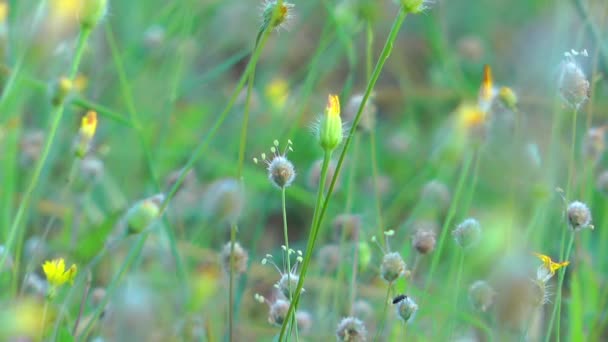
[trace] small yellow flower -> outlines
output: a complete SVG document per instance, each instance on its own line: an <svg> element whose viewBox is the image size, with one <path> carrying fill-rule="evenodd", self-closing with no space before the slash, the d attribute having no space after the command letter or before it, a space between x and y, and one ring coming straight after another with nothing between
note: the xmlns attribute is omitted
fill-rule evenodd
<svg viewBox="0 0 608 342"><path fill-rule="evenodd" d="M488 65L484 65L482 82L480 87L479 94L479 107L485 112L489 111L490 108L496 94L496 90L494 86L493 81L491 67Z"/></svg>
<svg viewBox="0 0 608 342"><path fill-rule="evenodd" d="M54 260L46 261L42 266L45 274L49 283L53 287L57 287L61 286L67 282L71 283L72 285L77 272L77 267L74 263L67 271L65 268L65 262L63 258L55 259Z"/></svg>
<svg viewBox="0 0 608 342"><path fill-rule="evenodd" d="M327 113L327 115L332 116L339 116L340 112L340 106L339 97L336 95L329 95L328 100L328 104L326 109Z"/></svg>
<svg viewBox="0 0 608 342"><path fill-rule="evenodd" d="M537 253L533 253L544 263L538 268L537 273L537 279L544 282L548 281L555 273L559 269L568 265L570 261L558 262L554 262L549 256Z"/></svg>
<svg viewBox="0 0 608 342"><path fill-rule="evenodd" d="M337 95L329 95L326 110L326 114L321 118L318 132L319 142L322 148L328 151L332 151L343 141L343 132L342 123L340 115L340 103Z"/></svg>
<svg viewBox="0 0 608 342"><path fill-rule="evenodd" d="M486 119L486 114L479 106L472 104L468 104L466 103L459 106L456 111L460 128L466 131L480 127L485 123Z"/></svg>
<svg viewBox="0 0 608 342"><path fill-rule="evenodd" d="M86 115L82 117L81 126L79 130L79 134L76 142L75 153L77 157L82 158L86 155L90 147L91 142L95 134L97 126L97 113L94 111L89 111Z"/></svg>
<svg viewBox="0 0 608 342"><path fill-rule="evenodd" d="M82 117L80 130L80 134L84 137L88 139L92 139L95 134L97 126L97 113L94 111L88 111L85 116Z"/></svg>

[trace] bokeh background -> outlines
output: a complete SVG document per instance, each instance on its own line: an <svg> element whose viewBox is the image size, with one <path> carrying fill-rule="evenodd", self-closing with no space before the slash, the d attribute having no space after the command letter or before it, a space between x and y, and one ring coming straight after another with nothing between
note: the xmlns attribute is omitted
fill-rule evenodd
<svg viewBox="0 0 608 342"><path fill-rule="evenodd" d="M279 141L281 151L291 139L293 150L287 154L298 175L285 194L291 248L304 251L310 228L323 154L312 127L325 110L328 94L339 94L347 133L399 7L397 1L331 0L293 1L288 24L269 34L257 65L249 105L243 89L217 131L213 129L247 67L262 20L263 2L251 0L108 1L109 11L91 34L64 114L12 246L7 246L18 208L40 160L55 110L52 100L58 79L69 74L78 38L83 0L14 1L0 1L1 76L0 120L0 243L5 262L0 268L0 340L219 341L228 338L228 275L222 267L221 251L230 238L230 222L238 225L237 239L248 254L246 267L235 283L235 340L271 341L280 329L268 322L269 305L255 301L255 293L273 302L280 273L261 260L269 253L282 269L283 220L280 191L269 182L264 165L251 161ZM364 322L370 336L386 341L499 340L539 340L599 341L607 338L608 282L606 200L608 177L600 177L607 165L604 156L607 100L608 42L608 2L596 0L548 1L437 0L422 13L407 16L348 151L320 233L300 306L309 316L303 320L299 338L304 341L332 341L341 318L354 314ZM521 302L528 294L521 284L534 275L540 262L532 253L547 254L559 262L568 228L566 205L578 199L590 207L595 229L577 231L561 295L561 327L547 333L557 295L558 277L551 279L547 303L530 311ZM384 248L401 253L411 273L390 286L389 297L406 292L420 307L412 322L401 323L392 304L385 305L387 284L378 276L383 252L371 238L389 230L395 231ZM195 150L198 155L177 194L145 234L125 234L125 218L138 201L169 191ZM518 96L515 108L500 106L480 123L467 120L467 109L477 104L485 64L491 67L495 87L507 86ZM589 98L575 111L560 95L560 78L570 50L589 52L575 59L589 83ZM48 287L40 264L57 256L79 266L75 284L62 289L42 313ZM98 112L98 127L88 155L79 161L72 154L82 115L90 109ZM469 216L479 220L483 234L477 246L462 252L449 233ZM489 309L481 310L470 303L468 288L476 280L488 281L496 292ZM412 246L412 237L421 228L435 233L434 249L424 256ZM250 110L242 173L238 163L245 106ZM40 334L42 320L52 322L53 330Z"/></svg>

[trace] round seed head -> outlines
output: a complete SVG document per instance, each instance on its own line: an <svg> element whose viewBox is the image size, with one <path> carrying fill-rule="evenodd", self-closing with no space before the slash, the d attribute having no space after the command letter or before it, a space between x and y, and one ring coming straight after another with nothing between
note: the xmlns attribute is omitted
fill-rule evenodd
<svg viewBox="0 0 608 342"><path fill-rule="evenodd" d="M347 317L342 319L338 325L336 332L337 341L342 342L363 342L367 340L367 331L362 321L357 318L353 317Z"/></svg>
<svg viewBox="0 0 608 342"><path fill-rule="evenodd" d="M338 245L334 244L330 244L324 246L319 249L318 258L319 264L325 273L332 273L336 271L340 262L340 249Z"/></svg>
<svg viewBox="0 0 608 342"><path fill-rule="evenodd" d="M311 328L313 324L313 322L312 316L309 312L303 311L297 311L296 314L296 320L299 331L303 333L309 332Z"/></svg>
<svg viewBox="0 0 608 342"><path fill-rule="evenodd" d="M276 156L268 165L268 178L274 185L280 189L290 186L295 178L296 175L294 166L286 157L282 156Z"/></svg>
<svg viewBox="0 0 608 342"><path fill-rule="evenodd" d="M558 82L560 93L565 102L573 108L577 109L588 99L590 84L580 66L575 59L576 56L581 55L585 56L587 55L586 51L578 52L573 50L565 53L565 58L561 65Z"/></svg>
<svg viewBox="0 0 608 342"><path fill-rule="evenodd" d="M352 214L341 214L336 216L332 223L334 234L333 234L335 241L342 241L343 236L347 241L352 241L356 237L359 232L361 228L362 222L360 215Z"/></svg>
<svg viewBox="0 0 608 342"><path fill-rule="evenodd" d="M289 309L290 303L289 301L281 299L277 299L275 302L270 305L269 315L268 319L269 323L277 326L281 326L286 316Z"/></svg>
<svg viewBox="0 0 608 342"><path fill-rule="evenodd" d="M397 279L406 272L406 265L402 258L400 254L396 252L392 252L384 255L382 263L380 269L381 277L390 284Z"/></svg>
<svg viewBox="0 0 608 342"><path fill-rule="evenodd" d="M231 223L237 222L241 215L244 207L245 197L243 188L241 184L238 180L229 178L216 181L209 185L205 193L204 204L204 212L218 219Z"/></svg>
<svg viewBox="0 0 608 342"><path fill-rule="evenodd" d="M485 281L479 280L476 281L470 286L468 294L469 296L469 300L474 308L483 312L486 312L489 307L493 304L496 293L490 285Z"/></svg>
<svg viewBox="0 0 608 342"><path fill-rule="evenodd" d="M583 143L583 155L588 159L594 162L598 162L601 158L605 150L606 145L605 136L605 131L603 127L599 128L590 128L585 136Z"/></svg>
<svg viewBox="0 0 608 342"><path fill-rule="evenodd" d="M275 286L279 291L281 295L285 298L290 298L290 293L292 293L296 290L299 279L299 276L293 273L284 273L281 277L277 284Z"/></svg>
<svg viewBox="0 0 608 342"><path fill-rule="evenodd" d="M373 318L375 313L373 308L371 304L367 301L360 299L355 301L352 308L353 314L354 316L359 317L360 317L365 320L368 320Z"/></svg>
<svg viewBox="0 0 608 342"><path fill-rule="evenodd" d="M370 97L362 111L360 120L357 126L357 130L365 132L371 131L375 126L376 121L377 107L373 102ZM363 98L363 94L357 94L352 96L347 105L344 112L344 117L348 122L353 123L356 116L358 110L362 102Z"/></svg>
<svg viewBox="0 0 608 342"><path fill-rule="evenodd" d="M473 218L468 218L456 227L452 232L452 234L456 242L463 248L469 248L474 245L480 240L481 232L481 226L477 220Z"/></svg>
<svg viewBox="0 0 608 342"><path fill-rule="evenodd" d="M450 191L447 186L443 183L437 180L433 180L425 184L422 190L421 194L421 198L424 202L432 204L438 207L439 211L442 212L446 211L449 207L451 199Z"/></svg>
<svg viewBox="0 0 608 342"><path fill-rule="evenodd" d="M400 300L395 303L398 316L406 323L410 321L413 317L418 309L417 305L412 298L407 296L403 296Z"/></svg>
<svg viewBox="0 0 608 342"><path fill-rule="evenodd" d="M233 251L234 259L233 269L236 274L242 274L246 271L247 267L248 259L248 255L247 251L243 249L241 245L237 242L235 242ZM227 242L224 246L220 254L220 258L221 262L223 268L226 273L230 273L231 257L231 242Z"/></svg>
<svg viewBox="0 0 608 342"><path fill-rule="evenodd" d="M604 194L604 195L608 195L608 170L606 170L601 172L597 178L596 184L597 188L597 190Z"/></svg>
<svg viewBox="0 0 608 342"><path fill-rule="evenodd" d="M429 253L433 251L435 247L436 241L436 236L434 230L417 230L412 239L412 245L419 253L424 255Z"/></svg>
<svg viewBox="0 0 608 342"><path fill-rule="evenodd" d="M594 228L591 224L592 218L590 210L587 205L579 201L574 201L569 204L567 208L567 212L568 222L570 227L573 231L577 231L583 228Z"/></svg>

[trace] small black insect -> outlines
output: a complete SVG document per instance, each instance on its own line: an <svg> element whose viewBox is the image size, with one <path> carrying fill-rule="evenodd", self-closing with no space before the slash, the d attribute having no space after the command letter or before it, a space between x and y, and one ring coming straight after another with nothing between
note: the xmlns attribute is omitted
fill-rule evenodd
<svg viewBox="0 0 608 342"><path fill-rule="evenodd" d="M393 304L397 304L407 298L407 296L402 294L400 295L399 295L393 298L392 303Z"/></svg>

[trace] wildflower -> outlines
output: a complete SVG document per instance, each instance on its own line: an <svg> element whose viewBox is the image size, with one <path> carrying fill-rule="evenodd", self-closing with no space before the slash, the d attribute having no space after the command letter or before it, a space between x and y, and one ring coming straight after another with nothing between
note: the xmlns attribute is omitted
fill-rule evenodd
<svg viewBox="0 0 608 342"><path fill-rule="evenodd" d="M599 191L605 195L608 195L608 170L605 170L600 173L598 177L597 176L596 186L598 190Z"/></svg>
<svg viewBox="0 0 608 342"><path fill-rule="evenodd" d="M477 133L481 134L486 123L487 116L487 112L477 104L463 103L456 109L456 113L458 122L458 128L463 131Z"/></svg>
<svg viewBox="0 0 608 342"><path fill-rule="evenodd" d="M267 164L268 177L272 184L274 184L277 188L282 189L290 186L293 182L296 176L295 168L291 162L286 157L288 151L293 151L291 140L288 140L287 146L281 155L278 151L279 142L275 140L273 141L274 146L270 149L273 154L273 158L268 160L263 152L261 155L261 159ZM254 162L257 163L258 159L254 157Z"/></svg>
<svg viewBox="0 0 608 342"><path fill-rule="evenodd" d="M48 294L48 298L54 298L56 290L67 282L71 283L72 285L77 272L77 266L73 263L67 271L65 267L65 262L63 258L53 259L55 260L46 261L42 266L43 270L48 282L50 286Z"/></svg>
<svg viewBox="0 0 608 342"><path fill-rule="evenodd" d="M481 226L477 220L473 218L468 218L456 227L452 232L452 234L456 242L463 248L469 248L478 242L480 238L481 232Z"/></svg>
<svg viewBox="0 0 608 342"><path fill-rule="evenodd" d="M513 111L517 109L518 98L514 91L509 87L501 87L498 92L498 97L502 104L507 108Z"/></svg>
<svg viewBox="0 0 608 342"><path fill-rule="evenodd" d="M588 56L586 49L580 52L573 50L564 53L565 59L562 61L560 71L558 82L560 94L566 103L576 110L588 99L590 84L576 59L580 55L586 57Z"/></svg>
<svg viewBox="0 0 608 342"><path fill-rule="evenodd" d="M279 280L273 285L278 291L283 298L290 299L293 292L296 288L299 280L299 275L298 277L297 271L299 264L303 261L302 252L298 250L297 252L291 249L287 250L285 246L282 246L285 254L284 256L285 260L290 257L291 254L297 254L296 261L289 270L281 271L281 270L272 259L272 255L268 254L262 259L262 265L269 263L279 272L280 276ZM304 288L302 288L301 292L305 292Z"/></svg>
<svg viewBox="0 0 608 342"><path fill-rule="evenodd" d="M342 241L343 238L348 241L354 240L358 235L361 229L362 224L362 220L360 215L354 214L341 214L336 216L332 222L333 231L334 231L333 238L334 236L335 241Z"/></svg>
<svg viewBox="0 0 608 342"><path fill-rule="evenodd" d="M80 22L83 29L92 29L97 26L100 21L102 21L107 14L108 8L107 0L84 0L84 2L80 16Z"/></svg>
<svg viewBox="0 0 608 342"><path fill-rule="evenodd" d="M601 158L604 152L606 147L605 134L605 127L591 127L587 132L583 141L583 155L590 160L596 164Z"/></svg>
<svg viewBox="0 0 608 342"><path fill-rule="evenodd" d="M313 323L312 316L309 312L303 311L297 311L296 314L296 323L298 327L299 332L304 333L308 332L311 328Z"/></svg>
<svg viewBox="0 0 608 342"><path fill-rule="evenodd" d="M451 199L451 195L448 187L442 182L438 180L432 180L424 185L421 192L421 199L426 202L435 206L439 207L440 211L443 212L449 208Z"/></svg>
<svg viewBox="0 0 608 342"><path fill-rule="evenodd" d="M378 245L384 253L383 259L380 268L380 273L382 278L390 284L401 276L406 274L406 265L401 256L398 252L390 252L390 250L384 250L378 243ZM394 231L390 230L384 233L387 239L386 243L388 247L388 237L393 235ZM375 241L375 236L373 240Z"/></svg>
<svg viewBox="0 0 608 342"><path fill-rule="evenodd" d="M270 103L273 109L280 110L284 109L288 98L289 92L289 85L287 81L283 78L275 78L269 83L264 92L266 97Z"/></svg>
<svg viewBox="0 0 608 342"><path fill-rule="evenodd" d="M317 133L320 145L327 152L331 152L342 142L344 133L343 132L342 121L340 115L340 105L338 95L329 95L328 99L328 103L325 111L325 115L322 116L319 122Z"/></svg>
<svg viewBox="0 0 608 342"><path fill-rule="evenodd" d="M482 83L479 92L478 100L478 104L481 110L486 113L488 112L497 93L497 92L493 84L492 74L490 66L486 64L484 66Z"/></svg>
<svg viewBox="0 0 608 342"><path fill-rule="evenodd" d="M284 0L279 6L279 1L275 0L266 0L263 6L262 18L263 20L262 24L260 28L260 33L267 29L274 30L278 30L282 27L284 28L288 26L289 22L293 17L293 9L294 5Z"/></svg>
<svg viewBox="0 0 608 342"><path fill-rule="evenodd" d="M290 303L289 301L282 299L276 299L270 306L268 322L272 324L280 327L283 323L289 309Z"/></svg>
<svg viewBox="0 0 608 342"><path fill-rule="evenodd" d="M57 83L53 85L51 97L52 104L55 106L61 105L66 99L75 87L73 81L66 77L61 77L57 82Z"/></svg>
<svg viewBox="0 0 608 342"><path fill-rule="evenodd" d="M573 231L577 231L584 228L588 228L592 229L594 228L591 223L592 219L590 210L587 205L579 201L574 201L569 204L566 211L569 225Z"/></svg>
<svg viewBox="0 0 608 342"><path fill-rule="evenodd" d="M367 331L362 321L357 318L353 317L347 317L342 319L338 325L336 332L337 340L340 342L362 342L367 340Z"/></svg>
<svg viewBox="0 0 608 342"><path fill-rule="evenodd" d="M243 210L245 198L242 184L238 180L230 178L226 178L214 182L206 188L204 202L204 212L213 217L226 221L230 224L237 222L241 215Z"/></svg>
<svg viewBox="0 0 608 342"><path fill-rule="evenodd" d="M160 194L147 198L138 202L126 212L127 229L129 234L136 234L141 232L151 225L159 216L161 206L165 199L163 194Z"/></svg>
<svg viewBox="0 0 608 342"><path fill-rule="evenodd" d="M372 130L375 126L376 120L377 108L370 97L366 103L362 111L361 115L360 120L357 126L357 130L368 132ZM363 99L363 94L356 94L351 97L345 109L344 113L345 119L350 122L354 122L357 112L362 103Z"/></svg>
<svg viewBox="0 0 608 342"><path fill-rule="evenodd" d="M408 13L416 14L422 12L427 9L429 8L429 4L433 2L429 0L401 0L401 3L403 7L404 8L402 9Z"/></svg>
<svg viewBox="0 0 608 342"><path fill-rule="evenodd" d="M393 303L396 307L397 312L398 316L403 320L404 323L410 322L413 317L418 309L418 306L412 298L405 295L401 295L396 297L393 301Z"/></svg>
<svg viewBox="0 0 608 342"><path fill-rule="evenodd" d="M335 244L329 244L320 248L318 254L319 264L324 272L328 273L332 273L336 271L339 265L340 261L340 249L339 245Z"/></svg>
<svg viewBox="0 0 608 342"><path fill-rule="evenodd" d="M544 282L547 282L555 273L559 269L568 265L570 261L558 262L554 262L549 256L537 253L533 253L542 261L542 265L537 269L537 280Z"/></svg>
<svg viewBox="0 0 608 342"><path fill-rule="evenodd" d="M79 134L77 139L75 151L77 157L82 159L86 154L90 148L90 144L95 134L97 126L97 113L94 111L88 111L85 116L82 117L81 121L81 125L79 130Z"/></svg>
<svg viewBox="0 0 608 342"><path fill-rule="evenodd" d="M436 235L434 231L425 229L421 229L416 231L412 238L412 245L419 253L424 255L429 253L433 251L435 247L436 241Z"/></svg>
<svg viewBox="0 0 608 342"><path fill-rule="evenodd" d="M485 281L479 280L473 283L469 288L468 294L469 300L474 308L483 312L487 311L488 308L493 304L496 293L492 287Z"/></svg>
<svg viewBox="0 0 608 342"><path fill-rule="evenodd" d="M220 254L220 258L223 268L226 273L230 273L231 265L231 255L233 255L233 269L236 274L241 274L245 272L247 268L248 254L246 250L237 242L234 243L233 252L231 242L229 242L224 245Z"/></svg>

